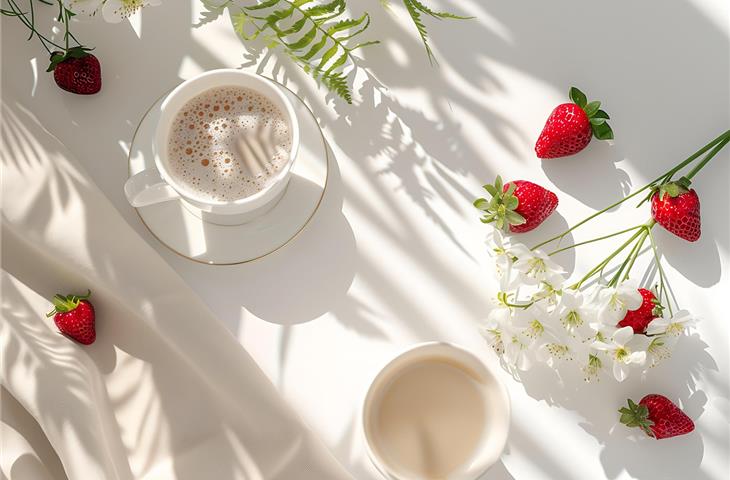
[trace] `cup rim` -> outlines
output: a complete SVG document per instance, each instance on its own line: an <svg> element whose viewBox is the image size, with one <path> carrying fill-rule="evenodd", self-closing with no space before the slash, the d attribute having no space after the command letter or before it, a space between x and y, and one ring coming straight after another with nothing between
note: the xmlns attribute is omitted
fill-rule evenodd
<svg viewBox="0 0 730 480"><path fill-rule="evenodd" d="M288 178L299 151L300 143L299 123L292 103L275 83L263 76L233 68L209 70L185 80L167 94L160 107L161 112L154 138L157 145L157 153L155 157L155 166L165 181L184 199L193 203L217 208L234 207L260 203L265 198L284 181ZM170 101L195 85L216 76L241 76L265 86L266 91L256 90L256 87L248 87L269 98L275 97L283 108L291 129L291 146L286 164L268 186L254 194L231 201L211 200L200 198L179 183L170 175L162 158L161 147L166 153L171 121L185 103L208 89L229 85L237 85L234 81L225 82L207 87L187 96L182 104L174 112L167 110ZM160 147L161 140L165 145Z"/></svg>
<svg viewBox="0 0 730 480"><path fill-rule="evenodd" d="M474 361L483 368L483 373L492 380L502 401L502 407L506 416L505 425L499 444L499 448L495 448L491 455L476 455L468 470L463 478L474 479L478 478L491 468L501 457L509 434L511 414L511 402L507 388L485 361L471 351L459 345L450 342L438 341L428 341L412 345L399 352L380 368L370 383L362 405L361 414L361 427L364 433L366 450L375 467L387 478L398 480L406 480L392 471L374 446L370 433L371 429L368 425L368 420L372 418L371 410L377 394L376 387L382 387L380 384L385 376L391 373L394 368L398 368L398 364L408 357L421 350L443 347L450 349Z"/></svg>

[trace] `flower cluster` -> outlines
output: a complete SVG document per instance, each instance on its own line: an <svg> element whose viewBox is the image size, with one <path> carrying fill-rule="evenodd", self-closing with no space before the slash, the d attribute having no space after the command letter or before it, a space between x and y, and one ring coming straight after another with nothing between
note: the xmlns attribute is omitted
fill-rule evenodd
<svg viewBox="0 0 730 480"><path fill-rule="evenodd" d="M62 0L65 7L75 14L91 16L100 12L105 21L112 23L118 23L127 18L142 8L149 5L159 5L162 0Z"/></svg>
<svg viewBox="0 0 730 480"><path fill-rule="evenodd" d="M640 309L642 297L636 286L625 280L615 285L595 284L587 288L566 284L566 272L545 253L537 249L532 250L520 243L508 241L496 228L488 237L487 241L500 287L496 300L496 306L489 314L482 331L484 337L508 367L526 371L535 362L544 362L553 369L576 368L581 370L586 381L598 380L608 370L617 381L624 381L632 370L643 372L669 356L679 336L696 321L686 310L661 315L651 320L643 333L635 333L631 326L618 327L628 311Z"/></svg>

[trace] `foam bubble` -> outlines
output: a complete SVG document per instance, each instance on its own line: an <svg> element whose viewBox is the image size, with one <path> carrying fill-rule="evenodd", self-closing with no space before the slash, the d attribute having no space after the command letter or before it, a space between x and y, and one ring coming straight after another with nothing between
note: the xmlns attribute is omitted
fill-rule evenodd
<svg viewBox="0 0 730 480"><path fill-rule="evenodd" d="M208 90L188 101L175 116L168 140L169 163L171 172L179 182L195 196L210 201L234 201L254 194L269 186L275 177L286 164L291 150L290 126L282 113L269 99L253 90L235 86L223 86ZM266 155L252 155L251 151L241 146L241 138L255 136L257 140L248 142L264 148Z"/></svg>

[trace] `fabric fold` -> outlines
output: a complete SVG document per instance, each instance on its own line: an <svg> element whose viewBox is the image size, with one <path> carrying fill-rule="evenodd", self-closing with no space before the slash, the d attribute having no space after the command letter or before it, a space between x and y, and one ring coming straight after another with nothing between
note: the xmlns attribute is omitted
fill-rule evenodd
<svg viewBox="0 0 730 480"><path fill-rule="evenodd" d="M2 384L35 419L60 458L69 479L103 478L110 479L161 478L332 479L351 478L291 410L245 350L156 252L139 237L61 144L25 109L3 91L2 158L2 294ZM87 348L62 337L45 314L52 294L85 292L89 287L97 313L97 341Z"/></svg>

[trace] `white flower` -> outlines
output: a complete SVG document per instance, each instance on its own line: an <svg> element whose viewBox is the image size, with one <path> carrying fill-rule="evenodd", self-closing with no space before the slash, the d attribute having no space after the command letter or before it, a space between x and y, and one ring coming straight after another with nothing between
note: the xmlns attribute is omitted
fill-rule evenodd
<svg viewBox="0 0 730 480"><path fill-rule="evenodd" d="M486 320L485 324L480 330L480 332L490 346L500 356L504 354L503 333L507 327L511 324L511 317L512 313L510 309L504 306L499 306L491 310Z"/></svg>
<svg viewBox="0 0 730 480"><path fill-rule="evenodd" d="M78 15L86 16L90 16L95 14L100 8L104 2L104 0L63 0L64 6L69 10Z"/></svg>
<svg viewBox="0 0 730 480"><path fill-rule="evenodd" d="M104 20L110 23L118 23L135 13L140 9L146 6L152 5L155 6L160 4L162 0L106 0L102 8L102 13Z"/></svg>
<svg viewBox="0 0 730 480"><path fill-rule="evenodd" d="M624 318L628 310L636 310L641 306L643 298L636 287L628 283L621 283L617 288L607 287L603 287L598 293L598 312L599 320L608 325L615 325Z"/></svg>
<svg viewBox="0 0 730 480"><path fill-rule="evenodd" d="M603 362L599 356L594 353L588 353L583 356L581 370L584 375L584 381L589 382L595 381L599 379L600 375L604 368Z"/></svg>
<svg viewBox="0 0 730 480"><path fill-rule="evenodd" d="M649 338L644 335L634 335L632 327L623 327L615 331L609 340L603 341L596 341L591 346L597 350L606 352L613 362L613 373L616 380L620 382L626 379L629 373L631 364L642 365L645 363L647 355L646 350L648 343L642 347L642 340L638 337Z"/></svg>
<svg viewBox="0 0 730 480"><path fill-rule="evenodd" d="M531 356L531 346L533 341L523 335L521 329L514 328L514 326L505 326L502 335L504 350L503 358L506 363L515 367L520 370L524 371L530 368L532 363Z"/></svg>
<svg viewBox="0 0 730 480"><path fill-rule="evenodd" d="M553 315L570 336L574 337L586 338L592 333L589 325L595 321L595 310L588 304L584 295L580 291L567 289L562 292L560 300L554 311Z"/></svg>
<svg viewBox="0 0 730 480"><path fill-rule="evenodd" d="M672 318L661 317L653 319L649 324L646 331L647 335L665 334L674 336L678 336L687 328L695 324L697 320L686 310L680 310L671 317Z"/></svg>
<svg viewBox="0 0 730 480"><path fill-rule="evenodd" d="M539 290L532 295L532 300L535 301L543 300L550 306L554 306L558 301L558 296L559 296L564 285L552 285L546 282L541 282Z"/></svg>
<svg viewBox="0 0 730 480"><path fill-rule="evenodd" d="M94 15L100 10L105 21L112 23L118 23L127 18L142 8L149 5L159 5L162 0L63 0L64 6L75 14L89 16Z"/></svg>
<svg viewBox="0 0 730 480"><path fill-rule="evenodd" d="M541 361L545 362L550 368L556 368L559 362L564 362L573 360L575 353L569 344L562 342L556 338L551 338L550 340L543 343L538 347L537 354L537 358Z"/></svg>
<svg viewBox="0 0 730 480"><path fill-rule="evenodd" d="M519 279L518 275L512 268L513 260L513 256L510 252L512 247L508 238L504 237L499 229L493 229L491 233L487 235L486 242L489 247L490 256L494 262L494 266L497 277L500 281L500 290L505 291L512 290L516 285Z"/></svg>
<svg viewBox="0 0 730 480"><path fill-rule="evenodd" d="M670 358L672 351L678 339L678 337L674 335L656 335L658 336L648 337L650 340L647 350L649 368L654 367L664 360Z"/></svg>
<svg viewBox="0 0 730 480"><path fill-rule="evenodd" d="M564 271L558 264L554 262L543 252L539 250L532 251L522 244L517 244L513 248L511 253L518 258L512 267L520 273L520 280L527 285L537 285L542 282L546 282L550 285L562 285L565 280L563 276Z"/></svg>
<svg viewBox="0 0 730 480"><path fill-rule="evenodd" d="M541 302L536 302L527 308L521 309L513 314L512 320L515 327L522 329L522 334L530 341L539 341L545 332L547 323L549 316Z"/></svg>

